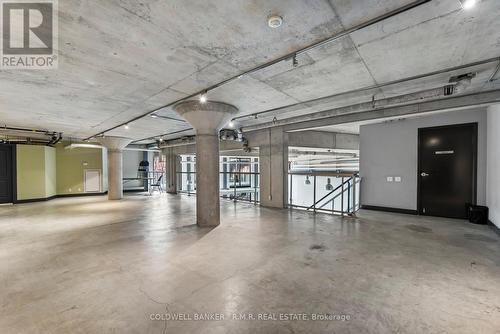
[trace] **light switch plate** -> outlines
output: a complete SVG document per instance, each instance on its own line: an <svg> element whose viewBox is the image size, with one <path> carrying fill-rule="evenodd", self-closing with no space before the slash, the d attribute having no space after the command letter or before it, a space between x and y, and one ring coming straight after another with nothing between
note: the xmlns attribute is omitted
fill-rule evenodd
<svg viewBox="0 0 500 334"><path fill-rule="evenodd" d="M396 176L395 178L394 176L394 181L399 183L400 181L401 183L402 179L400 176Z"/></svg>
<svg viewBox="0 0 500 334"><path fill-rule="evenodd" d="M393 182L394 180L395 179L391 176L388 176L387 178L387 182Z"/></svg>

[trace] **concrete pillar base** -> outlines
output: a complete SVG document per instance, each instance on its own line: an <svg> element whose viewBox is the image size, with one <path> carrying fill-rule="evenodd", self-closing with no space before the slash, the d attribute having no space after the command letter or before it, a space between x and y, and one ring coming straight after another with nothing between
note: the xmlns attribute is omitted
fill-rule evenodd
<svg viewBox="0 0 500 334"><path fill-rule="evenodd" d="M121 137L101 137L97 139L103 146L107 148L108 156L108 200L118 200L123 198L123 156L122 149L126 147L132 140L132 139Z"/></svg>

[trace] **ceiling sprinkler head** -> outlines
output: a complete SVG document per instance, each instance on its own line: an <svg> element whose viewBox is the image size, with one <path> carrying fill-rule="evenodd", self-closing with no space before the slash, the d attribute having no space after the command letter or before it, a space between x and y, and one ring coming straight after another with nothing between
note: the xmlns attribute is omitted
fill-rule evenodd
<svg viewBox="0 0 500 334"><path fill-rule="evenodd" d="M281 16L277 15L272 15L268 17L268 25L269 27L274 29L279 27L281 26L283 22L283 18Z"/></svg>

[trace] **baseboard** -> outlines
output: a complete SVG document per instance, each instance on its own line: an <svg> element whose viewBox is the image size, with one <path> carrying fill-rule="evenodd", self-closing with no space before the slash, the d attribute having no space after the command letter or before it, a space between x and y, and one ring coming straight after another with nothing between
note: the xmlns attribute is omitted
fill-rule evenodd
<svg viewBox="0 0 500 334"><path fill-rule="evenodd" d="M126 193L142 192L147 192L147 190L141 189L124 189L123 192Z"/></svg>
<svg viewBox="0 0 500 334"><path fill-rule="evenodd" d="M76 197L81 197L94 196L98 196L105 195L109 192L105 191L107 192L93 193L80 193L66 194L62 194L56 195L56 198Z"/></svg>
<svg viewBox="0 0 500 334"><path fill-rule="evenodd" d="M102 192L104 193L83 193L67 194L63 194L55 195L45 198L38 198L30 199L18 200L14 201L14 204L20 204L29 203L42 202L52 200L57 198L78 197L96 196L105 195L108 193L106 192Z"/></svg>
<svg viewBox="0 0 500 334"><path fill-rule="evenodd" d="M380 211L396 213L407 214L414 215L418 215L418 211L417 210L403 209L398 208L386 207L367 205L363 205L362 204L361 209L376 211Z"/></svg>
<svg viewBox="0 0 500 334"><path fill-rule="evenodd" d="M498 235L500 236L500 228L494 224L494 223L489 220L488 219L488 224L491 229Z"/></svg>
<svg viewBox="0 0 500 334"><path fill-rule="evenodd" d="M40 198L28 199L18 200L14 201L14 204L19 204L30 203L39 202L48 201L57 198L57 195L56 195L45 198Z"/></svg>

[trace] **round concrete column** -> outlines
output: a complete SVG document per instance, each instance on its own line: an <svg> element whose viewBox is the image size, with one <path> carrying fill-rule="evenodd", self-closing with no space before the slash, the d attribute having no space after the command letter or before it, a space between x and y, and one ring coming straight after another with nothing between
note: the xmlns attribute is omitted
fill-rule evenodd
<svg viewBox="0 0 500 334"><path fill-rule="evenodd" d="M107 137L98 138L98 140L103 146L107 148L108 162L108 200L120 200L123 196L123 150L132 140L132 139L121 137Z"/></svg>
<svg viewBox="0 0 500 334"><path fill-rule="evenodd" d="M222 126L226 124L237 111L237 108L231 105L219 102L211 102L201 103L197 101L186 101L174 106L175 110L187 120L193 127L196 131L196 182L197 186L196 191L196 204L197 224L202 227L213 226L218 226L220 222L219 179L219 132Z"/></svg>

